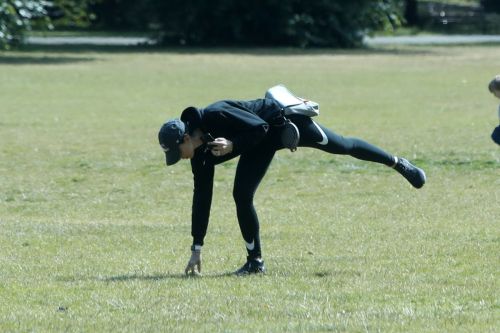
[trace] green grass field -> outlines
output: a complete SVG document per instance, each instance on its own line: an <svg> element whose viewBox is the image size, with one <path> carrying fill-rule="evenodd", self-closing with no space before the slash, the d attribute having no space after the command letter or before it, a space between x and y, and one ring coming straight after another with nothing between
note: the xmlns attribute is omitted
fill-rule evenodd
<svg viewBox="0 0 500 333"><path fill-rule="evenodd" d="M496 111L498 103L487 91L487 83L499 70L500 46L423 47L356 51L238 50L201 51L62 48L0 53L0 332L326 332L499 332L499 252L500 150L488 137L498 122ZM279 151L256 196L267 276L240 278L227 275L244 263L246 252L236 220L231 190L236 160L217 167L211 220L203 252L203 278L184 278L183 271L190 254L191 171L187 160L166 169L156 133L166 119L177 116L188 105L202 106L223 98L250 99L262 96L268 87L284 82L292 91L321 103L319 122L344 135L360 137L393 153L407 157L426 170L429 181L422 190L415 190L401 177L387 167L302 148L294 153Z"/></svg>

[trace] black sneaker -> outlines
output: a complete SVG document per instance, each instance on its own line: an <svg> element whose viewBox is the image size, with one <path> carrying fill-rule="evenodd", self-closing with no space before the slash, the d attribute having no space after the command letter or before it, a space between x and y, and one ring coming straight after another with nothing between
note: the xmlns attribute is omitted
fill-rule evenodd
<svg viewBox="0 0 500 333"><path fill-rule="evenodd" d="M258 274L265 273L266 270L264 265L264 261L262 260L252 259L249 257L247 257L247 261L241 268L234 272L235 275L240 276L254 274Z"/></svg>
<svg viewBox="0 0 500 333"><path fill-rule="evenodd" d="M398 157L398 161L394 168L404 177L416 188L422 188L426 181L426 177L425 172L421 169L413 165L407 160L403 158Z"/></svg>

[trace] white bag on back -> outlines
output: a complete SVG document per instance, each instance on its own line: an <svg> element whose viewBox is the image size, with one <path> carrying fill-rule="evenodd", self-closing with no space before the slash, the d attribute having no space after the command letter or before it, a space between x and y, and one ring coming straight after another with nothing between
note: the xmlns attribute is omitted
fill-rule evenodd
<svg viewBox="0 0 500 333"><path fill-rule="evenodd" d="M307 116L312 117L319 115L319 104L315 102L303 99L294 95L283 85L277 85L269 89L268 89L265 95L265 98L274 99L283 107L285 115L289 115L298 114Z"/></svg>

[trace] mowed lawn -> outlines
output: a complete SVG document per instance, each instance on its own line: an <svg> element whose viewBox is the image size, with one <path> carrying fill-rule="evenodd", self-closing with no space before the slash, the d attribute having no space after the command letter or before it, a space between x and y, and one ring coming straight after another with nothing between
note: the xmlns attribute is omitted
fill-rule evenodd
<svg viewBox="0 0 500 333"><path fill-rule="evenodd" d="M487 82L500 71L500 46L405 47L358 51L265 49L259 50L205 50L49 49L0 53L0 332L197 332L498 332L500 325L499 292L500 150L488 137L498 122L496 111L498 103L487 90ZM360 137L425 168L429 180L423 189L415 191L399 174L384 166L303 148L294 153L280 150L254 199L261 222L261 236L268 275L240 279L229 274L245 262L246 253L235 216L232 189L236 160L217 167L210 226L203 250L203 278L184 278L183 271L189 257L192 184L190 165L186 160L166 169L164 155L157 142L157 132L162 123L190 105L203 106L220 99L250 99L262 97L266 89L283 82L295 93L321 103L321 114L316 120L343 135Z"/></svg>

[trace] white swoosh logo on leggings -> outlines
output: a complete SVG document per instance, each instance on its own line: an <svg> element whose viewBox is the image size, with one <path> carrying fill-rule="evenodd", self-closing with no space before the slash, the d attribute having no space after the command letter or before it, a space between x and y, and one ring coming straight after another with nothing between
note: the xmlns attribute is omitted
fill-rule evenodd
<svg viewBox="0 0 500 333"><path fill-rule="evenodd" d="M246 246L246 248L250 251L254 250L255 245L254 240L250 243L245 242Z"/></svg>
<svg viewBox="0 0 500 333"><path fill-rule="evenodd" d="M313 120L313 123L316 127L320 133L322 137L322 141L316 143L323 145L326 145L328 143L328 139L326 135L322 129L320 128L318 124L316 124Z"/></svg>

